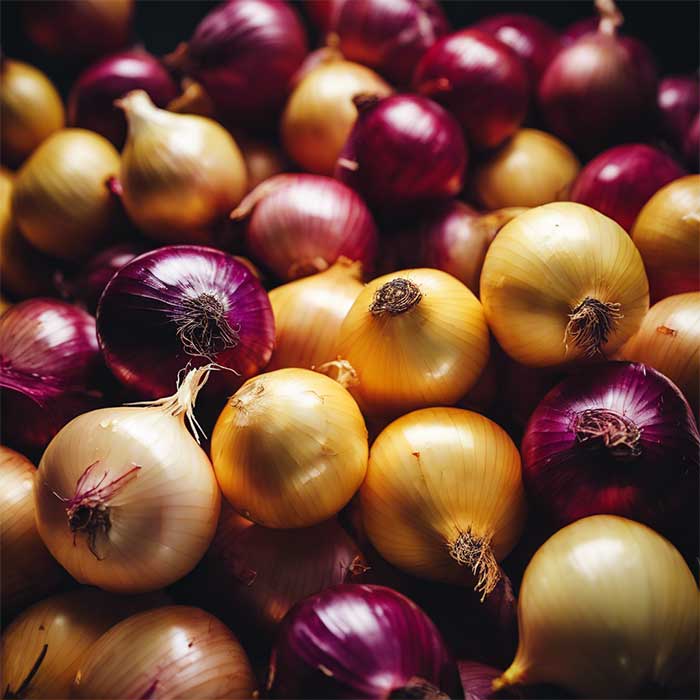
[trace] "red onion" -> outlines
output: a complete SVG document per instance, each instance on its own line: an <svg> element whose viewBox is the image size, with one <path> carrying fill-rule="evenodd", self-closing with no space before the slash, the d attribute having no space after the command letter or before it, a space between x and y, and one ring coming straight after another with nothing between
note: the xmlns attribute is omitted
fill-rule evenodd
<svg viewBox="0 0 700 700"><path fill-rule="evenodd" d="M346 59L364 64L374 69L393 83L402 86L409 86L417 63L428 48L432 46L438 38L449 31L449 24L442 9L436 0L352 0L348 2L336 2L328 29L339 38L339 47Z"/></svg>
<svg viewBox="0 0 700 700"><path fill-rule="evenodd" d="M126 139L127 126L123 111L114 106L114 102L132 90L141 89L145 90L156 105L163 108L178 95L178 88L169 74L155 57L143 50L131 50L108 56L91 66L81 74L71 90L68 102L68 117L70 125L95 131L108 139L120 150Z"/></svg>
<svg viewBox="0 0 700 700"><path fill-rule="evenodd" d="M304 29L294 7L280 0L228 0L210 11L199 24L189 42L180 46L169 60L201 83L219 110L235 124L258 125L258 121L268 122L283 105L286 98L289 82L307 53L307 41Z"/></svg>
<svg viewBox="0 0 700 700"><path fill-rule="evenodd" d="M245 243L250 256L257 262L271 270L278 278L288 281L329 268L340 256L361 261L366 272L372 271L377 247L377 232L371 213L360 197L351 189L329 177L307 174L286 175L282 174L268 179L249 194L232 214L232 218L245 224Z"/></svg>
<svg viewBox="0 0 700 700"><path fill-rule="evenodd" d="M462 189L467 161L467 150L458 123L448 112L430 100L419 96L403 94L391 96L380 100L373 96L357 96L354 101L360 113L337 163L336 177L361 193L370 204L382 210L405 207L416 208L452 197Z"/></svg>
<svg viewBox="0 0 700 700"><path fill-rule="evenodd" d="M531 416L522 442L523 476L525 485L538 507L560 526L593 514L613 514L640 521L666 533L680 530L690 522L697 523L700 437L691 411L680 390L662 374L641 363L610 362L583 370L563 381L548 393Z"/></svg>
<svg viewBox="0 0 700 700"><path fill-rule="evenodd" d="M690 169L694 172L698 172L700 159L700 113L698 113L692 123L686 135L683 150L684 159Z"/></svg>
<svg viewBox="0 0 700 700"><path fill-rule="evenodd" d="M625 144L605 151L588 163L580 172L572 187L569 200L590 206L618 222L629 233L639 212L653 194L662 187L672 181L685 175L685 171L669 156L656 148L642 144Z"/></svg>
<svg viewBox="0 0 700 700"><path fill-rule="evenodd" d="M313 25L320 31L324 33L329 29L334 10L336 5L342 4L345 0L301 0L303 7L305 13Z"/></svg>
<svg viewBox="0 0 700 700"><path fill-rule="evenodd" d="M295 606L284 620L271 659L268 689L272 697L281 698L301 697L308 698L412 698L445 697L434 693L441 691L452 698L459 687L456 668L435 625L412 601L393 590L382 586L343 584L326 589Z"/></svg>
<svg viewBox="0 0 700 700"><path fill-rule="evenodd" d="M195 367L214 361L240 374L220 372L210 378L215 381L215 390L231 390L244 378L252 376L269 361L274 343L274 322L268 296L258 280L245 265L227 253L203 246L182 245L165 247L140 255L120 269L106 287L98 305L97 319L98 337L108 366L123 384L145 398L155 398L172 393L181 370L188 364Z"/></svg>
<svg viewBox="0 0 700 700"><path fill-rule="evenodd" d="M657 97L657 101L660 118L660 125L661 133L676 150L682 152L685 139L694 119L700 111L700 89L698 85L698 76L669 76L660 81Z"/></svg>
<svg viewBox="0 0 700 700"><path fill-rule="evenodd" d="M576 21L566 27L560 35L560 39L563 46L569 46L586 34L597 31L600 21L600 17L591 16Z"/></svg>
<svg viewBox="0 0 700 700"><path fill-rule="evenodd" d="M0 317L0 384L3 406L3 439L5 443L25 453L34 454L45 447L54 435L71 419L79 414L97 407L101 395L96 389L102 365L95 330L95 319L80 308L59 300L44 298L37 298L22 302L12 307Z"/></svg>

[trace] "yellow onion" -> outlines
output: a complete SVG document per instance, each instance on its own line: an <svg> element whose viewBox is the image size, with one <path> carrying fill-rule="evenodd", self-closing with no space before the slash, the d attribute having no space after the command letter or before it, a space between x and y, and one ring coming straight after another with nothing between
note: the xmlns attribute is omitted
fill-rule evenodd
<svg viewBox="0 0 700 700"><path fill-rule="evenodd" d="M80 415L61 429L48 446L40 463L35 482L36 514L39 533L53 555L78 581L95 585L106 590L129 593L155 590L172 583L188 573L202 557L213 538L220 509L220 496L210 462L185 425L186 416L196 429L192 409L198 392L206 381L210 365L190 371L174 396L143 405L100 409Z"/></svg>
<svg viewBox="0 0 700 700"><path fill-rule="evenodd" d="M572 523L553 535L537 552L526 569L518 601L520 640L515 660L502 676L494 682L494 689L516 684L553 683L586 698L639 697L645 685L681 687L697 674L698 642L698 590L694 577L679 553L670 542L646 526L617 516L595 515Z"/></svg>
<svg viewBox="0 0 700 700"><path fill-rule="evenodd" d="M64 108L58 92L44 73L29 64L4 58L0 64L0 111L2 115L2 130L0 130L0 149L3 160L14 165L19 165L50 135L64 126L65 119Z"/></svg>
<svg viewBox="0 0 700 700"><path fill-rule="evenodd" d="M263 182L273 176L286 172L289 166L282 152L271 143L245 136L237 139L245 162L247 174L247 188L246 192L250 192Z"/></svg>
<svg viewBox="0 0 700 700"><path fill-rule="evenodd" d="M275 319L276 344L267 370L289 367L313 368L326 362L335 360L338 344L338 337L343 320L363 288L361 263L341 258L327 270L283 285L272 290L269 294Z"/></svg>
<svg viewBox="0 0 700 700"><path fill-rule="evenodd" d="M82 659L75 677L71 696L81 698L122 698L126 699L159 698L253 698L256 682L245 652L230 630L218 619L198 608L182 606L167 606L136 614L114 626L99 639Z"/></svg>
<svg viewBox="0 0 700 700"><path fill-rule="evenodd" d="M483 206L489 209L508 207L534 207L558 200L567 199L569 187L580 171L580 163L570 148L555 136L535 129L521 129L479 167L475 176L474 188L477 197Z"/></svg>
<svg viewBox="0 0 700 700"><path fill-rule="evenodd" d="M367 284L356 300L343 323L340 333L339 353L356 371L360 382L352 390L363 410L374 416L394 416L416 408L438 404L454 404L476 383L487 362L489 354L489 335L481 304L466 286L450 275L439 270L424 268L401 271L382 276Z"/></svg>
<svg viewBox="0 0 700 700"><path fill-rule="evenodd" d="M111 143L96 133L81 129L66 129L57 132L44 141L24 164L16 177L12 200L13 212L21 232L34 247L42 252L62 259L73 260L84 258L100 248L109 235L117 213L117 203L107 183L119 173L119 155Z"/></svg>
<svg viewBox="0 0 700 700"><path fill-rule="evenodd" d="M350 394L340 384L324 375L304 369L289 368L267 373L248 380L228 402L219 417L213 432L211 454L218 482L225 496L235 509L245 517L267 527L288 528L306 527L330 518L346 505L362 482L366 472L368 451L367 432L360 410Z"/></svg>
<svg viewBox="0 0 700 700"><path fill-rule="evenodd" d="M289 156L308 172L332 176L339 156L357 118L357 110L352 100L358 94L367 93L382 97L391 94L392 89L377 73L362 65L342 60L331 60L316 67L307 73L291 94L282 116L281 131L285 149Z"/></svg>
<svg viewBox="0 0 700 700"><path fill-rule="evenodd" d="M397 567L422 578L453 583L469 583L485 595L491 592L500 578L499 562L511 551L521 535L526 511L519 452L507 433L496 424L478 413L454 408L429 408L413 412L398 419L385 428L373 444L366 478L360 491L363 522L370 540L382 556Z"/></svg>
<svg viewBox="0 0 700 700"><path fill-rule="evenodd" d="M157 108L144 90L135 90L117 102L127 116L129 131L122 158L120 179L125 207L129 216L144 233L160 241L169 243L208 242L210 229L225 218L246 193L246 166L240 151L233 138L221 125L206 117L173 113Z"/></svg>
<svg viewBox="0 0 700 700"><path fill-rule="evenodd" d="M667 296L684 292L700 290L700 175L688 175L670 183L656 192L641 210L632 229L632 238L641 254L649 276L652 300L656 301Z"/></svg>
<svg viewBox="0 0 700 700"><path fill-rule="evenodd" d="M584 205L566 202L538 206L522 214L502 228L488 250L482 271L480 286L481 298L489 325L500 346L516 361L529 366L550 366L612 354L637 330L649 305L648 283L640 254L625 231L611 219Z"/></svg>

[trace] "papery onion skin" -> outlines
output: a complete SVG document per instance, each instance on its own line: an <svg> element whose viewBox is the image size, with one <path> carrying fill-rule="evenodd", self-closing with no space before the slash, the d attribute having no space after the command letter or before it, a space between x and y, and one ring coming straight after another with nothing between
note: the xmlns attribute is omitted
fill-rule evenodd
<svg viewBox="0 0 700 700"><path fill-rule="evenodd" d="M164 107L178 95L177 86L167 71L154 56L143 50L131 50L107 56L85 70L73 85L68 101L68 118L71 126L92 130L102 135L110 141L120 150L124 144L127 131L126 119L113 102L133 90L144 89L157 107Z"/></svg>
<svg viewBox="0 0 700 700"><path fill-rule="evenodd" d="M360 196L349 187L328 177L308 174L284 174L268 179L244 199L231 216L234 220L243 222L245 246L251 257L271 271L281 280L288 281L327 269L340 257L359 261L365 271L372 271L377 251L377 230L371 212Z"/></svg>
<svg viewBox="0 0 700 700"><path fill-rule="evenodd" d="M644 525L615 516L597 515L577 521L556 533L538 550L526 570L519 597L520 646L511 667L493 684L496 689L521 683L553 682L587 698L639 697L646 684L664 687L681 687L691 679L684 674L696 672L698 633L698 588L693 576L680 554L668 541ZM612 619L615 623L615 635L609 634ZM601 596L601 586L607 594Z"/></svg>
<svg viewBox="0 0 700 700"><path fill-rule="evenodd" d="M663 135L677 151L682 152L684 141L694 119L700 112L700 89L697 76L667 76L660 81L657 96L660 130Z"/></svg>
<svg viewBox="0 0 700 700"><path fill-rule="evenodd" d="M334 176L359 192L374 207L384 210L407 208L413 209L455 196L462 189L468 158L467 149L458 123L447 111L431 100L415 95L401 94L378 100L374 97L359 96L354 99L360 114L338 159Z"/></svg>
<svg viewBox="0 0 700 700"><path fill-rule="evenodd" d="M171 393L181 369L187 365L200 366L212 361L235 371L218 373L212 380L214 384L208 391L230 391L241 383L239 377L250 377L266 365L271 355L274 342L274 320L268 296L259 281L247 266L225 252L202 246L167 246L144 254L119 269L105 289L98 307L97 319L99 340L107 365L121 382L145 398L155 398Z"/></svg>
<svg viewBox="0 0 700 700"><path fill-rule="evenodd" d="M350 698L426 697L430 690L453 697L459 687L455 666L437 629L424 612L403 595L383 586L347 584L330 588L298 604L285 619L272 654L268 688L271 697ZM412 681L415 686L411 695Z"/></svg>
<svg viewBox="0 0 700 700"><path fill-rule="evenodd" d="M671 157L659 150L644 144L625 144L606 150L584 166L572 186L570 196L571 201L585 204L610 217L622 226L626 231L630 232L639 212L656 191L665 185L685 175L685 171Z"/></svg>
<svg viewBox="0 0 700 700"><path fill-rule="evenodd" d="M466 134L468 142L478 148L494 148L518 130L526 115L529 92L529 79L523 64L511 49L493 36L477 29L469 29L454 33L442 38L426 52L416 68L413 84L416 91L437 101L454 114Z"/></svg>
<svg viewBox="0 0 700 700"><path fill-rule="evenodd" d="M248 659L239 642L221 621L200 609L186 606L166 606L134 615L114 626L99 639L81 661L72 689L72 697L85 698L142 698L157 697L180 698L254 698L256 682Z"/></svg>

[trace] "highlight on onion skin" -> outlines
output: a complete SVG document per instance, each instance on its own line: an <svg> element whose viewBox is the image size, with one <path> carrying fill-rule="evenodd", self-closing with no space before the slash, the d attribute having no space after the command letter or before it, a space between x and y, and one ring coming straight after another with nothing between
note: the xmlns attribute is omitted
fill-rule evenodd
<svg viewBox="0 0 700 700"><path fill-rule="evenodd" d="M677 75L664 77L659 84L657 98L660 132L677 151L682 153L685 140L694 120L700 112L700 90L697 75Z"/></svg>

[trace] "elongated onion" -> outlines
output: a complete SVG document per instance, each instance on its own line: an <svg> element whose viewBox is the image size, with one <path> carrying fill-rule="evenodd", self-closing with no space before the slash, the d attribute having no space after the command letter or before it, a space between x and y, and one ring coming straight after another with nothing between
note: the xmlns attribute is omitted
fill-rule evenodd
<svg viewBox="0 0 700 700"><path fill-rule="evenodd" d="M357 371L359 382L352 390L362 408L371 415L391 417L424 406L456 403L476 382L488 360L489 346L488 330L480 303L468 288L449 274L438 270L424 268L401 271L380 277L369 283L358 296L340 330L339 354Z"/></svg>
<svg viewBox="0 0 700 700"><path fill-rule="evenodd" d="M146 698L254 698L255 679L245 651L227 627L215 617L197 608L181 606L166 606L134 615L114 626L99 639L82 659L75 677L71 696L81 698L132 698L136 700Z"/></svg>
<svg viewBox="0 0 700 700"><path fill-rule="evenodd" d="M135 592L155 590L174 582L190 571L203 555L213 538L220 509L220 496L209 460L185 427L185 417L196 427L192 411L197 394L206 380L209 366L193 370L186 376L175 395L141 406L104 408L78 416L60 431L46 449L37 473L35 495L39 533L53 555L79 581L117 592Z"/></svg>
<svg viewBox="0 0 700 700"><path fill-rule="evenodd" d="M213 430L211 454L217 478L224 495L239 513L261 525L276 528L292 528L310 526L331 517L347 504L363 480L367 464L367 432L360 410L348 392L338 383L324 375L304 369L282 369L252 378L228 401Z"/></svg>
<svg viewBox="0 0 700 700"><path fill-rule="evenodd" d="M523 528L526 508L521 478L520 456L513 442L499 426L477 413L456 408L427 408L403 416L384 429L372 446L367 475L360 492L363 521L370 539L381 555L393 564L414 575L433 580L471 584L485 596L493 590L500 576L499 562L509 553L519 538Z"/></svg>
<svg viewBox="0 0 700 700"><path fill-rule="evenodd" d="M613 353L637 330L648 307L648 284L641 256L625 231L612 220L584 205L563 202L544 205L525 212L503 227L487 252L481 276L481 298L489 325L501 347L516 361L531 366L551 366Z"/></svg>
<svg viewBox="0 0 700 700"><path fill-rule="evenodd" d="M617 516L595 515L575 522L556 533L538 551L527 567L519 596L520 644L514 661L502 676L494 682L494 689L515 684L556 683L585 698L640 697L646 683L666 687L682 687L689 679L687 673L697 673L698 615L698 589L693 576L678 551L665 539L644 525Z"/></svg>

